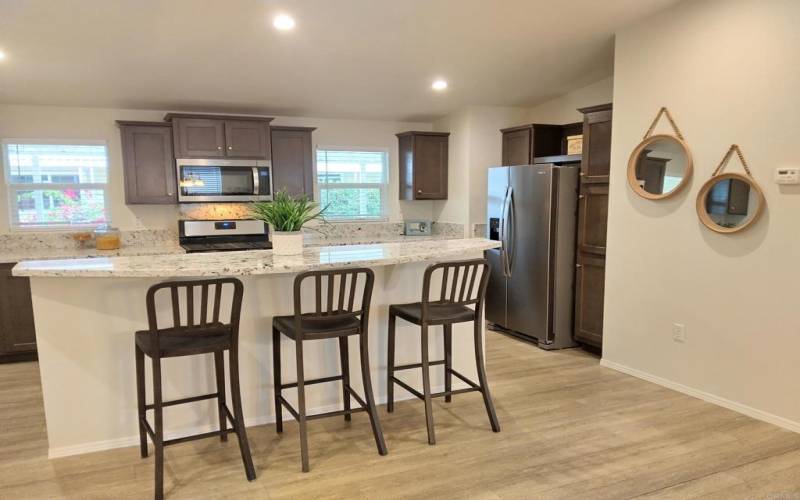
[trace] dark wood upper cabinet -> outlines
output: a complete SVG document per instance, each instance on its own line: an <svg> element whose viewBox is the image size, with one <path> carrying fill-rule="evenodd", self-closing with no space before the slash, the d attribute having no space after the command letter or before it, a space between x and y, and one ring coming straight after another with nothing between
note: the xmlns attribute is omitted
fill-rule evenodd
<svg viewBox="0 0 800 500"><path fill-rule="evenodd" d="M399 194L401 200L438 200L447 199L448 193L448 161L449 133L409 131L397 134L399 142L399 160L400 190Z"/></svg>
<svg viewBox="0 0 800 500"><path fill-rule="evenodd" d="M609 179L611 150L611 137L612 115L611 104L579 109L584 115L583 140L583 160L581 166L581 182L591 182L608 183Z"/></svg>
<svg viewBox="0 0 800 500"><path fill-rule="evenodd" d="M259 158L257 159L269 158L270 140L268 128L268 122L252 121L241 121L225 120L225 132L226 154L229 157L246 158Z"/></svg>
<svg viewBox="0 0 800 500"><path fill-rule="evenodd" d="M227 115L195 115L170 113L165 116L165 120L173 123L175 157L182 158L270 159L270 151L269 122L273 119L266 117L243 117Z"/></svg>
<svg viewBox="0 0 800 500"><path fill-rule="evenodd" d="M212 158L225 157L225 122L220 120L187 118L177 118L173 121L175 133L175 156L181 158Z"/></svg>
<svg viewBox="0 0 800 500"><path fill-rule="evenodd" d="M566 155L566 136L581 132L577 128L579 124L556 125L546 124L529 124L510 128L501 129L502 137L502 164L506 166L519 165L526 165L536 163L536 158L561 156Z"/></svg>
<svg viewBox="0 0 800 500"><path fill-rule="evenodd" d="M574 337L577 341L602 349L604 296L608 207L612 108L609 104L578 110L584 113L583 132L583 148L579 192L576 277Z"/></svg>
<svg viewBox="0 0 800 500"><path fill-rule="evenodd" d="M0 310L0 361L31 359L35 358L36 348L36 341L30 283L28 278L11 276L11 270L15 264L0 264Z"/></svg>
<svg viewBox="0 0 800 500"><path fill-rule="evenodd" d="M140 122L118 121L121 133L126 204L173 204L177 202L176 170L173 153L173 133L171 124L163 122Z"/></svg>
<svg viewBox="0 0 800 500"><path fill-rule="evenodd" d="M314 178L312 133L315 128L303 127L288 127L270 126L272 158L273 188L276 192L283 189L293 196L304 194L313 199L314 193Z"/></svg>
<svg viewBox="0 0 800 500"><path fill-rule="evenodd" d="M510 166L513 165L526 165L532 163L532 129L529 125L521 128L508 129L502 130L502 165Z"/></svg>

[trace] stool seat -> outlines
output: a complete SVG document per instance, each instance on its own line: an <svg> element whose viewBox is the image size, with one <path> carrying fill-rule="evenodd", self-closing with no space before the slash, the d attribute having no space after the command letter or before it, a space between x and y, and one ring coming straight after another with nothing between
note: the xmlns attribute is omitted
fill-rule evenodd
<svg viewBox="0 0 800 500"><path fill-rule="evenodd" d="M336 311L331 313L329 318L322 316L310 314L305 314L301 316L300 323L300 327L306 340L342 337L343 336L356 335L360 333L360 319L345 312ZM289 316L277 316L273 318L273 325L283 333L292 339L296 339L295 322L295 315Z"/></svg>
<svg viewBox="0 0 800 500"><path fill-rule="evenodd" d="M436 304L431 302L428 307L428 314L427 323L432 325L448 323L449 324L473 321L475 318L475 311L468 307L461 305L449 303ZM422 302L390 305L390 313L418 325L422 324Z"/></svg>
<svg viewBox="0 0 800 500"><path fill-rule="evenodd" d="M186 328L171 328L159 330L159 357L173 357L209 353L229 349L231 345L231 331L230 326L219 323L203 326L198 326ZM135 332L135 344L146 354L152 357L156 354L155 349L154 335L148 330Z"/></svg>

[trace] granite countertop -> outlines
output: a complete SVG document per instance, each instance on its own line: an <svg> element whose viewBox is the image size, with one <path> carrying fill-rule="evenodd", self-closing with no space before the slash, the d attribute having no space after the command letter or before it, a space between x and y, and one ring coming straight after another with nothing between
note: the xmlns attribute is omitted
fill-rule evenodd
<svg viewBox="0 0 800 500"><path fill-rule="evenodd" d="M160 244L149 246L138 245L126 246L116 250L97 250L93 248L56 248L32 245L27 248L8 251L0 250L0 264L36 260L49 260L127 256L144 256L178 254L184 254L185 250L175 242L159 242ZM365 235L345 238L311 239L305 243L305 247L334 246L357 244L372 244L393 242L410 241L416 242L434 240L451 239L441 235L423 236L410 236L400 235L379 237Z"/></svg>
<svg viewBox="0 0 800 500"><path fill-rule="evenodd" d="M16 250L8 252L0 252L0 263L15 263L24 261L83 258L115 257L120 256L145 256L175 254L182 254L186 251L176 244L171 244L154 246L126 246L116 250L99 250L92 248L33 248L22 250Z"/></svg>
<svg viewBox="0 0 800 500"><path fill-rule="evenodd" d="M176 252L159 254L161 258L153 259L153 254L52 260L27 260L16 265L13 270L13 276L44 277L129 277L133 278L150 277L203 277L257 275L291 273L317 269L358 266L370 267L440 259L457 258L465 254L500 247L499 242L481 238L459 239L430 239L422 240L418 239L369 244L314 246L306 247L302 255L294 256L274 256L271 250L202 253L187 254Z"/></svg>

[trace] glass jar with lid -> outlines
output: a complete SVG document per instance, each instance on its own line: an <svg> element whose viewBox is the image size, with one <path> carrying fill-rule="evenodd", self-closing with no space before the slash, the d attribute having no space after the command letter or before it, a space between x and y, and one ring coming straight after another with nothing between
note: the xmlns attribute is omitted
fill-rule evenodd
<svg viewBox="0 0 800 500"><path fill-rule="evenodd" d="M115 250L120 248L121 244L121 234L119 229L106 225L97 227L94 232L95 242L95 246L97 250Z"/></svg>

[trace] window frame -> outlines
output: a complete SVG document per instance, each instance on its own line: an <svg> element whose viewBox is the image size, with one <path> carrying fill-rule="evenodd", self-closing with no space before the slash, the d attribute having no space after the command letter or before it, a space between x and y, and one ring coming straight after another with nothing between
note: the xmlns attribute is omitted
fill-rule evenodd
<svg viewBox="0 0 800 500"><path fill-rule="evenodd" d="M72 232L84 230L92 230L103 225L111 225L112 217L109 195L109 187L111 179L111 168L108 141L99 139L52 139L30 138L2 138L0 142L0 162L2 166L4 187L8 198L7 203L9 231L14 232ZM106 183L11 183L10 163L7 161L9 144L72 145L103 146L106 154ZM55 191L67 189L88 190L101 190L103 194L106 222L94 224L82 224L66 225L60 224L38 225L34 227L19 226L19 221L15 221L14 215L18 208L15 201L19 191L42 190L46 189Z"/></svg>
<svg viewBox="0 0 800 500"><path fill-rule="evenodd" d="M322 201L321 191L325 188L331 189L340 188L369 188L373 189L377 186L380 190L380 215L372 217L326 218L329 223L388 222L388 196L390 180L391 164L390 148L381 146L334 146L316 145L314 152L314 191L315 199ZM319 169L317 163L318 154L319 150L330 151L376 152L383 153L385 160L385 165L383 173L383 179L381 183L319 183Z"/></svg>

